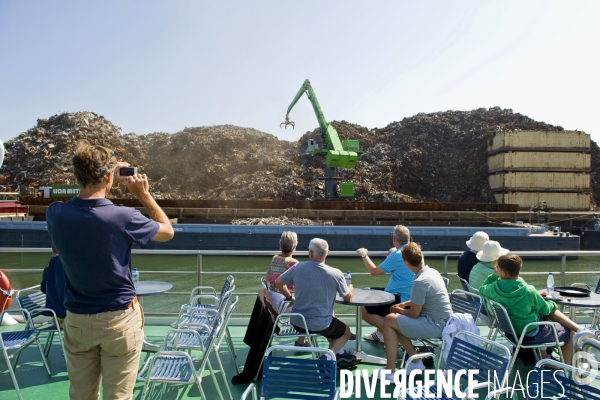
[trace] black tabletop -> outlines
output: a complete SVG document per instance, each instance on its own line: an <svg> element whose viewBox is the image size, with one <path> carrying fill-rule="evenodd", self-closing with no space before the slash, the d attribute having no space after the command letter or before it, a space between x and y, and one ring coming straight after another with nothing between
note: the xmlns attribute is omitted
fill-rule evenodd
<svg viewBox="0 0 600 400"><path fill-rule="evenodd" d="M340 297L336 297L336 303L351 305L356 306L373 306L390 304L395 301L395 296L387 292L380 290L366 289L354 288L354 294L352 302L346 302Z"/></svg>
<svg viewBox="0 0 600 400"><path fill-rule="evenodd" d="M562 296L558 299L551 299L545 296L546 300L551 300L558 304L561 304L566 306L585 307L600 307L600 295L592 291L589 297L574 297ZM546 289L542 289L537 291L540 293L546 293Z"/></svg>
<svg viewBox="0 0 600 400"><path fill-rule="evenodd" d="M159 294L165 292L167 292L171 290L173 286L171 283L158 281L140 281L139 284L138 289L135 294L138 296L146 296Z"/></svg>

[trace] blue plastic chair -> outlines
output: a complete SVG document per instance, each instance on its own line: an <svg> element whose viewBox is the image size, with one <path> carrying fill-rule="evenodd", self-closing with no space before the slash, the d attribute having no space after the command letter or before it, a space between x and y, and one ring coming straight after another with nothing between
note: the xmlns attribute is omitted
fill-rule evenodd
<svg viewBox="0 0 600 400"><path fill-rule="evenodd" d="M455 289L450 295L450 301L453 313L460 313L469 314L473 317L473 321L476 323L480 313L482 305L482 299L479 295L466 291L459 289Z"/></svg>
<svg viewBox="0 0 600 400"><path fill-rule="evenodd" d="M15 388L17 392L19 399L23 399L17 380L15 373L17 366L18 358L21 352L31 344L35 342L39 349L45 367L49 376L51 375L50 368L38 337L40 332L35 329L29 329L32 325L31 318L28 311L23 309L18 308L13 310L17 310L22 312L25 317L26 323L26 330L4 332L0 333L0 346ZM0 321L2 321L4 314L8 311L3 311L0 315ZM14 364L12 360L14 358Z"/></svg>
<svg viewBox="0 0 600 400"><path fill-rule="evenodd" d="M267 349L263 362L262 381L260 399L303 399L307 400L316 399L339 399L339 394L336 386L336 363L334 354L331 350L316 347L302 348L294 346L284 346L276 345ZM252 394L252 399L256 400L256 388L253 382L248 387L239 400L245 400ZM302 353L306 356L316 354L328 354L331 359L315 359L308 357L298 358L297 353ZM295 356L273 355L274 351L292 352Z"/></svg>
<svg viewBox="0 0 600 400"><path fill-rule="evenodd" d="M481 297L482 305L480 313L480 320L489 327L489 332L487 337L492 339L496 337L497 322L494 313L489 305L488 301L485 297ZM461 284L466 292L468 292L479 295L479 290L470 285L467 281L461 278Z"/></svg>
<svg viewBox="0 0 600 400"><path fill-rule="evenodd" d="M522 333L518 336L514 329L507 310L500 304L489 299L489 303L495 313L498 326L497 332L501 333L508 342L515 348L509 366L509 371L511 370L516 361L518 353L520 348L526 348L533 349L535 355L538 360L542 359L540 350L549 347L556 347L561 360L564 362L563 353L562 355L561 347L565 343L559 341L557 332L552 322L548 321L543 321L530 323L525 326ZM542 327L544 325L549 325L553 331L555 340L547 343L529 344L523 344L527 330L533 326L538 326Z"/></svg>
<svg viewBox="0 0 600 400"><path fill-rule="evenodd" d="M488 376L495 376L498 381L503 382L507 376L510 359L510 353L507 347L483 337L464 331L460 331L453 339L448 356L443 371L452 371L454 375L457 371L478 369L479 371L474 377L479 383L471 388L474 390L486 387L488 386ZM411 356L408 362L414 359L432 356L432 353L424 353ZM442 397L432 397L439 400L451 400L453 395L447 396L442 390ZM430 393L437 394L437 386L433 385L428 389ZM425 400L425 390L422 397L407 397L412 400ZM467 382L467 376L463 376L460 382ZM445 341L442 345L442 350L448 345ZM438 363L438 370L440 365L442 363ZM433 399L430 396L426 399Z"/></svg>
<svg viewBox="0 0 600 400"><path fill-rule="evenodd" d="M17 291L16 298L21 308L29 312L32 322L31 328L40 331L40 333L48 333L47 341L44 347L44 353L47 357L56 333L58 336L60 345L64 355L64 345L63 334L61 330L57 316L54 310L46 308L46 295L40 291L40 284L32 287ZM33 321L33 318L43 316L47 318L40 322Z"/></svg>

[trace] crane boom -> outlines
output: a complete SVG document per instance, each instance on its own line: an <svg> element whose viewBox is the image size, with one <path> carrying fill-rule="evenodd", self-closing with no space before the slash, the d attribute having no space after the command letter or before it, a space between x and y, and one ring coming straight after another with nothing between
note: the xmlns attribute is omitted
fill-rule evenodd
<svg viewBox="0 0 600 400"><path fill-rule="evenodd" d="M306 94L311 103L320 127L320 131L324 144L323 149L316 149L308 151L311 155L318 154L326 154L326 167L353 168L357 165L358 157L359 145L357 140L349 140L341 141L337 132L333 126L329 123L326 120L315 93L308 79L306 79L300 89L287 109L285 125L294 124L289 122L289 114L302 95Z"/></svg>

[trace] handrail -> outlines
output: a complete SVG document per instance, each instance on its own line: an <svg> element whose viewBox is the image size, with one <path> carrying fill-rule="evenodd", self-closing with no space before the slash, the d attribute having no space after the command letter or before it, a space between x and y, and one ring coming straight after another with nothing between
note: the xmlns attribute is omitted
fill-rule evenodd
<svg viewBox="0 0 600 400"><path fill-rule="evenodd" d="M229 271L203 271L202 264L203 255L210 256L224 255L231 256L271 256L277 251L250 251L228 250L167 250L145 249L132 249L132 254L149 255L197 255L196 271L152 271L153 274L180 274L197 275L197 285L202 287L202 275L219 275L226 274L251 275L262 276L265 272ZM566 275L589 275L598 274L598 271L566 271L566 257L591 256L600 256L600 251L587 251L559 250L557 251L514 251L509 254L516 254L522 257L561 257L561 271L551 271L561 276L561 285L566 285ZM424 257L444 257L444 267L443 276L453 276L458 274L454 271L448 271L448 257L458 258L464 251L423 251ZM51 248L0 247L0 253L51 253ZM331 251L328 257L357 257L357 253L353 251ZM44 269L37 268L35 269L3 269L4 272L28 273L33 272L40 273ZM383 257L387 256L387 251L369 251L370 256ZM546 275L549 271L542 272L521 272L522 275ZM308 256L308 251L295 251L294 256ZM369 272L357 272L356 275L369 275ZM179 292L171 292L167 294L186 294ZM235 293L239 295L248 293Z"/></svg>

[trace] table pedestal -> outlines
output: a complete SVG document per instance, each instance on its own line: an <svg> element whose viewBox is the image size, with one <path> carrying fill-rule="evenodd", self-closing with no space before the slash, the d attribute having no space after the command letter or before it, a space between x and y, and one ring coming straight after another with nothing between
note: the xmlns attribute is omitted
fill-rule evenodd
<svg viewBox="0 0 600 400"><path fill-rule="evenodd" d="M140 281L137 288L136 294L139 300L142 311L143 313L143 296L156 295L162 293L167 292L171 290L173 286L172 284L166 282L154 281ZM160 346L149 343L146 339L145 333L144 335L142 351L149 352L156 352L160 350Z"/></svg>
<svg viewBox="0 0 600 400"><path fill-rule="evenodd" d="M358 306L356 314L356 349L351 353L359 359L361 359L361 363L364 363L380 365L387 365L387 359L367 354L362 351L362 311L360 306Z"/></svg>

